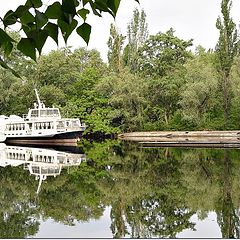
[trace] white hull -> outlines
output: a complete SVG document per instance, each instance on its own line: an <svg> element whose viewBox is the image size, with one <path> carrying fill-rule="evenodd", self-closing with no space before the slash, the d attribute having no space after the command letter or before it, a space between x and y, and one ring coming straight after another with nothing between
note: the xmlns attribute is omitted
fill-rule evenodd
<svg viewBox="0 0 240 240"><path fill-rule="evenodd" d="M0 142L5 142L6 140L6 136L2 135L0 135Z"/></svg>

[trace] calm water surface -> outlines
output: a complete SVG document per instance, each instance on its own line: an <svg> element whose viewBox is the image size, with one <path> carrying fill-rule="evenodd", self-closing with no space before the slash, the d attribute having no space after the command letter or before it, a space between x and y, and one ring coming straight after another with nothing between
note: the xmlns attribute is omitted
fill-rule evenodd
<svg viewBox="0 0 240 240"><path fill-rule="evenodd" d="M0 205L0 238L24 238L28 237L39 238L135 238L163 238L223 238L240 237L240 149L204 149L182 148L143 148L139 145L109 140L101 143L82 142L78 149L50 149L0 145Z"/></svg>

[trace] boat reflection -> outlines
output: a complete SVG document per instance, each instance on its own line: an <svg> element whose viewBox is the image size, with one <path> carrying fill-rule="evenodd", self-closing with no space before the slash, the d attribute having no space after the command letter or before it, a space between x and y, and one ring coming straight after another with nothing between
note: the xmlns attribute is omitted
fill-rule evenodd
<svg viewBox="0 0 240 240"><path fill-rule="evenodd" d="M24 169L29 171L30 175L34 175L36 180L40 180L38 186L36 193L39 194L42 182L48 178L46 177L54 177L59 176L63 168L75 166L80 166L81 162L86 160L86 155L81 153L60 151L52 149L42 148L38 148L19 146L12 146L1 143L0 146L0 167L5 167L10 165L14 167L22 165Z"/></svg>

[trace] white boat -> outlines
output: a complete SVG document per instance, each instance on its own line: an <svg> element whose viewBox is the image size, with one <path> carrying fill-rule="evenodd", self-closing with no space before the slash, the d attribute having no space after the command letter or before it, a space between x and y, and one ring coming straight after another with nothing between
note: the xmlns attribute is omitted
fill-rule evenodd
<svg viewBox="0 0 240 240"><path fill-rule="evenodd" d="M34 103L34 108L29 110L28 114L22 117L15 115L11 115L8 117L0 114L0 142L5 142L13 144L30 144L51 145L62 144L66 145L75 143L79 140L83 133L86 128L86 124L81 124L80 119L76 118L61 118L61 115L59 109L54 107L50 108L45 106L45 105L40 99L37 90L35 89L37 99L37 103Z"/></svg>
<svg viewBox="0 0 240 240"><path fill-rule="evenodd" d="M3 143L0 143L0 167L4 167L9 166L16 167L22 165L24 169L29 171L30 175L34 175L36 180L40 180L39 181L38 187L36 192L39 193L42 182L48 178L46 177L55 177L60 175L62 169L76 166L80 165L82 161L86 161L86 155L81 153L64 152L51 149L34 148L18 146L9 146Z"/></svg>

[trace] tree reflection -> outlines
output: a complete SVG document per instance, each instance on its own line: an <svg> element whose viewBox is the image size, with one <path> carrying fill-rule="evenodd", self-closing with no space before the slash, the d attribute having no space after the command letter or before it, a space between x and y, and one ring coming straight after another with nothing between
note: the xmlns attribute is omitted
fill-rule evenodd
<svg viewBox="0 0 240 240"><path fill-rule="evenodd" d="M232 171L233 165L231 159L229 150L225 150L224 154L223 163L222 177L220 178L221 188L222 195L219 198L219 200L217 206L217 212L218 222L221 228L223 238L239 238L240 236L239 232L240 228L239 209L238 209L234 206L233 199L233 179L232 181L233 176Z"/></svg>
<svg viewBox="0 0 240 240"><path fill-rule="evenodd" d="M148 199L144 199L134 204L129 209L128 217L129 223L132 229L131 238L147 238L157 236L163 238L175 238L177 233L178 233L185 229L189 228L193 229L194 225L189 220L193 213L190 211L179 202L179 200L173 199L171 195L160 195L156 194L156 196L149 196Z"/></svg>
<svg viewBox="0 0 240 240"><path fill-rule="evenodd" d="M239 210L240 189L239 187L240 175L239 173L240 165L238 157L239 155L239 150L229 149L198 149L185 152L183 155L185 162L183 170L183 177L188 185L189 192L189 196L186 200L190 208L199 210L198 211L200 219L206 217L208 212L213 211L217 212L217 219L223 238L239 238L240 217Z"/></svg>
<svg viewBox="0 0 240 240"><path fill-rule="evenodd" d="M190 218L196 213L201 220L207 217L208 213L213 211L217 212L217 218L223 238L239 237L239 225L240 173L239 150L205 149L169 149L165 148L151 149L140 149L138 145L118 142L119 141L106 141L102 143L93 143L85 142L83 147L88 159L68 172L65 168L58 177L46 179L41 188L41 193L36 197L35 192L38 183L20 167L12 167L0 168L0 238L22 238L33 236L38 232L40 215L43 219L51 218L58 222L72 226L78 221L87 222L93 219L98 219L102 216L106 206L111 206L111 229L113 237L118 238L126 237L139 238L150 238L154 237L165 238L174 238L185 229L194 229L194 224Z"/></svg>
<svg viewBox="0 0 240 240"><path fill-rule="evenodd" d="M101 188L110 201L112 207L111 214L112 222L111 229L115 238L123 237L129 234L133 238L164 237L174 237L185 228L193 228L193 224L189 220L193 213L184 205L184 197L186 190L181 181L181 175L179 171L180 162L163 149L151 151L141 150L135 145L122 147L119 153L119 159L115 158L117 164L112 164L110 175L112 180L111 184L105 182Z"/></svg>
<svg viewBox="0 0 240 240"><path fill-rule="evenodd" d="M35 204L34 194L34 190L35 184L25 171L19 167L13 168L8 167L4 169L0 168L0 193L1 191L0 202L1 207L0 212L0 238L23 238L35 235L38 231L39 227L37 206Z"/></svg>

